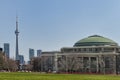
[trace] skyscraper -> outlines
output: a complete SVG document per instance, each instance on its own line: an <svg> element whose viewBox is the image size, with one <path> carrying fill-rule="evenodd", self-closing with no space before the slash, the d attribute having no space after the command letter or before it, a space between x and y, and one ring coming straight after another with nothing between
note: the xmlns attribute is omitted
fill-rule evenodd
<svg viewBox="0 0 120 80"><path fill-rule="evenodd" d="M34 56L34 49L29 48L29 59L32 59Z"/></svg>
<svg viewBox="0 0 120 80"><path fill-rule="evenodd" d="M9 52L10 49L9 48L9 43L4 43L4 49L5 55L9 58L10 53L9 55L10 50Z"/></svg>
<svg viewBox="0 0 120 80"><path fill-rule="evenodd" d="M19 60L19 54L18 41L18 33L19 35L18 26L18 17L16 17L16 28L15 32L16 38L16 60Z"/></svg>
<svg viewBox="0 0 120 80"><path fill-rule="evenodd" d="M24 56L23 55L19 55L20 64L22 64L23 66L24 62Z"/></svg>
<svg viewBox="0 0 120 80"><path fill-rule="evenodd" d="M42 50L37 50L37 57L41 57L40 56L42 52Z"/></svg>

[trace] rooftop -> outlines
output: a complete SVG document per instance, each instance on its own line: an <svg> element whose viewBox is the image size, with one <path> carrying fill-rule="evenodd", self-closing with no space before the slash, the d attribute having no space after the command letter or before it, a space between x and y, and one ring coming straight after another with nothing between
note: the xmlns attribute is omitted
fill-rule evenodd
<svg viewBox="0 0 120 80"><path fill-rule="evenodd" d="M85 46L103 46L107 45L112 46L118 46L118 44L114 41L110 39L106 38L102 36L97 35L94 35L90 36L86 37L88 38L84 38L78 41L74 44L74 47Z"/></svg>

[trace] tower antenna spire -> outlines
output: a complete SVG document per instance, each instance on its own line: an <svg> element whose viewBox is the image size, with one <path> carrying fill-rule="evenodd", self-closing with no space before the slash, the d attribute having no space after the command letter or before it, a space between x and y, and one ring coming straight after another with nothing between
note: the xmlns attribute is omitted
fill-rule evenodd
<svg viewBox="0 0 120 80"><path fill-rule="evenodd" d="M16 12L16 30L18 30L18 14Z"/></svg>

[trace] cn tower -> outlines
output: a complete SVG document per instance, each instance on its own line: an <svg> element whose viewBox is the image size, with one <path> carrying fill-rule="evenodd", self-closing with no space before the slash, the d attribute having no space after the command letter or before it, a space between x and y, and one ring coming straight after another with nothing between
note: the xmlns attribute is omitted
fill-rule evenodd
<svg viewBox="0 0 120 80"><path fill-rule="evenodd" d="M16 60L19 60L19 52L18 41L18 37L19 33L18 28L18 16L16 16L16 28L15 32L16 38L16 52L15 50L16 54L15 52L16 56Z"/></svg>

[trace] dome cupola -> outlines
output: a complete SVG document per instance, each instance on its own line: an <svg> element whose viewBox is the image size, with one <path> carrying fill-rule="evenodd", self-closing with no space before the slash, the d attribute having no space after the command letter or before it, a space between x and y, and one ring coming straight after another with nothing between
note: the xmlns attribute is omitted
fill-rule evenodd
<svg viewBox="0 0 120 80"><path fill-rule="evenodd" d="M102 36L97 35L94 35L90 36L86 38L82 39L78 41L74 44L74 47L85 46L103 46L107 45L112 46L118 46L118 44L114 41L110 39L106 38Z"/></svg>

